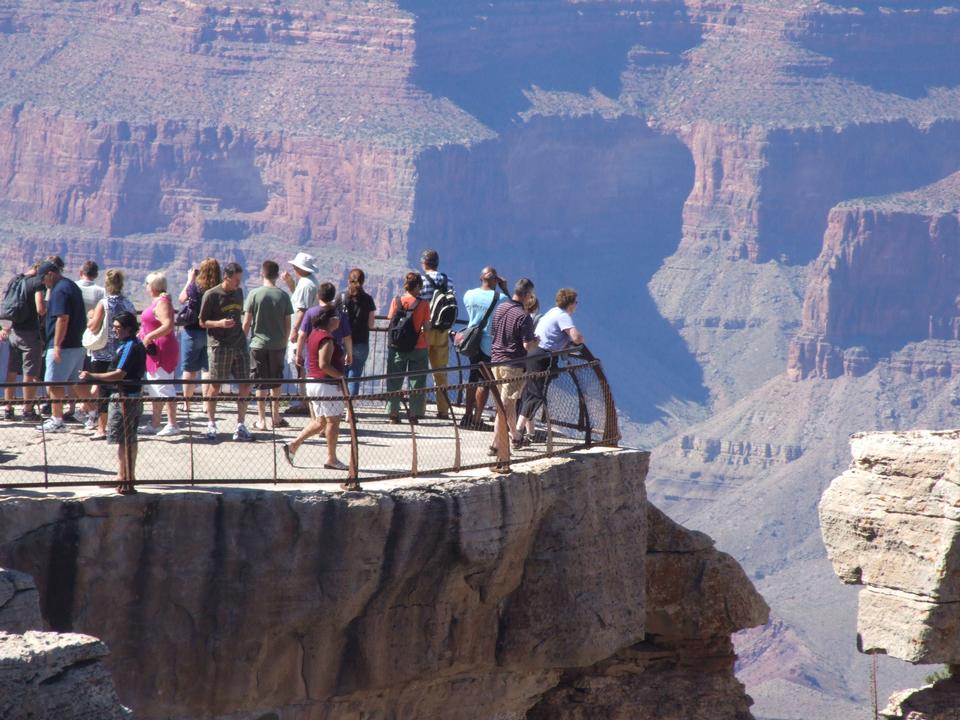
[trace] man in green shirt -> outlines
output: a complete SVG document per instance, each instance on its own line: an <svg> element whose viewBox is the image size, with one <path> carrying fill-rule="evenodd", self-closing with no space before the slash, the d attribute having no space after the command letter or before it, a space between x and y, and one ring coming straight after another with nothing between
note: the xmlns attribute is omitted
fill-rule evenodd
<svg viewBox="0 0 960 720"><path fill-rule="evenodd" d="M258 420L254 422L254 429L267 430L264 399L269 394L273 396L271 407L273 428L288 425L279 415L279 398L284 367L284 361L293 310L290 295L275 286L279 275L279 266L275 261L267 260L262 264L261 273L262 286L254 290L247 297L244 305L243 334L250 333L250 357L252 378L259 381L255 386L258 399Z"/></svg>

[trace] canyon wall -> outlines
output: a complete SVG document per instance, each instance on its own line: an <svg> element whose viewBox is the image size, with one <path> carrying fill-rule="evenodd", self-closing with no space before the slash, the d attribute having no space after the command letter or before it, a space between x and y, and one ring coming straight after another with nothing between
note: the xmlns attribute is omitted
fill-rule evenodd
<svg viewBox="0 0 960 720"><path fill-rule="evenodd" d="M929 187L898 195L848 202L831 211L823 249L812 270L803 309L803 321L798 336L791 344L787 375L795 379L813 376L829 378L844 375L861 375L870 370L879 356L887 355L910 342L928 339L957 340L960 325L957 288L960 281L960 257L957 250L960 228L960 174L953 174Z"/></svg>
<svg viewBox="0 0 960 720"><path fill-rule="evenodd" d="M650 718L749 718L749 700L733 676L732 631L766 622L767 608L731 557L716 551L709 537L681 528L644 500L647 453L604 451L537 463L505 477L463 477L362 493L284 492L269 490L165 490L123 498L97 493L68 497L16 494L0 498L0 562L35 574L46 620L54 630L92 632L111 646L109 662L122 699L141 717L256 717L272 711L279 718L348 718L360 713L406 717L610 717L612 712Z"/></svg>

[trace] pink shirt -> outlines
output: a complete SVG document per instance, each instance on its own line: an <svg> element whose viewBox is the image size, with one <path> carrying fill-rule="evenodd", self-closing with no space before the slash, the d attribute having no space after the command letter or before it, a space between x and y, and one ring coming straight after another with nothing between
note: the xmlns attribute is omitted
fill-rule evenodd
<svg viewBox="0 0 960 720"><path fill-rule="evenodd" d="M167 335L153 340L157 348L157 353L153 355L147 354L146 369L147 373L154 374L159 368L167 372L175 372L179 358L179 344L175 331ZM162 325L155 315L155 309L159 303L164 302L169 305L169 312L173 317L173 308L169 295L163 294L154 300L152 304L141 313L141 330L139 335L141 339L158 328Z"/></svg>

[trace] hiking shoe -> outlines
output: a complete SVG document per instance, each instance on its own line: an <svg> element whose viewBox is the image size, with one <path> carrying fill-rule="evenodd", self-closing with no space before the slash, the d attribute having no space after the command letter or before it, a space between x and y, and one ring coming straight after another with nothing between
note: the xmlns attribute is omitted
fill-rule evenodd
<svg viewBox="0 0 960 720"><path fill-rule="evenodd" d="M282 443L281 447L283 451L285 459L290 466L294 466L294 452L287 443Z"/></svg>
<svg viewBox="0 0 960 720"><path fill-rule="evenodd" d="M181 430L175 425L168 423L161 429L155 434L159 437L166 437L175 436L181 434Z"/></svg>
<svg viewBox="0 0 960 720"><path fill-rule="evenodd" d="M233 441L248 442L254 439L244 423L238 423L232 437Z"/></svg>
<svg viewBox="0 0 960 720"><path fill-rule="evenodd" d="M58 433L66 431L66 427L62 420L58 420L52 417L47 419L44 423L37 428L37 430L46 433Z"/></svg>
<svg viewBox="0 0 960 720"><path fill-rule="evenodd" d="M3 413L3 419L6 421L12 421L16 420L14 408L11 406L6 406Z"/></svg>
<svg viewBox="0 0 960 720"><path fill-rule="evenodd" d="M139 435L156 435L160 428L149 424L148 425L140 426L137 431Z"/></svg>
<svg viewBox="0 0 960 720"><path fill-rule="evenodd" d="M206 439L211 440L216 440L218 436L218 429L216 424L211 422L212 423L208 423L205 433Z"/></svg>
<svg viewBox="0 0 960 720"><path fill-rule="evenodd" d="M22 415L22 420L25 422L38 422L42 421L41 415L37 413L35 409L32 408L28 411L24 411Z"/></svg>
<svg viewBox="0 0 960 720"><path fill-rule="evenodd" d="M51 416L51 405L49 402L45 402L40 405L39 411L40 415L45 416Z"/></svg>

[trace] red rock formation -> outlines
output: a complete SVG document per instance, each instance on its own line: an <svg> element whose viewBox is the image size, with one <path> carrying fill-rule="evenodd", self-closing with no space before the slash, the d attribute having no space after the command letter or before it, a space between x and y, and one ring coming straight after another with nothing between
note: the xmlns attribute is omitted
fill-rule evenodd
<svg viewBox="0 0 960 720"><path fill-rule="evenodd" d="M790 349L788 373L793 379L859 374L873 365L868 358L902 347L908 342L930 338L953 338L960 310L957 305L960 282L960 224L958 220L960 173L930 187L891 197L845 204L831 211L823 249L811 272L811 278L804 303L802 328Z"/></svg>

